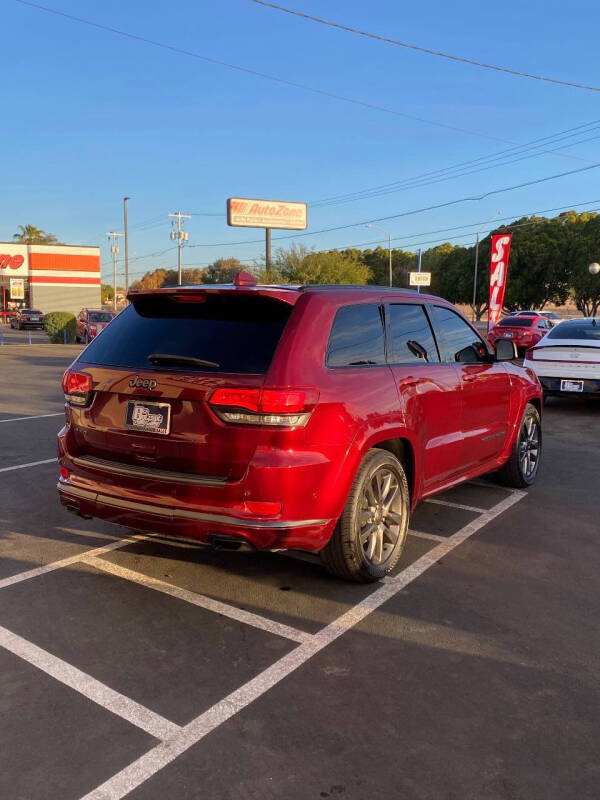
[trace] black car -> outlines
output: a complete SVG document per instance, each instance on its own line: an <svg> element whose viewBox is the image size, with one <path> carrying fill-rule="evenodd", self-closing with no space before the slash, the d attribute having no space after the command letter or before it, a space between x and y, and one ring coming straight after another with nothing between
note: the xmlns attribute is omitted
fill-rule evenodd
<svg viewBox="0 0 600 800"><path fill-rule="evenodd" d="M11 327L21 330L25 328L38 328L43 329L44 321L44 317L41 311L30 309L21 309L11 318L10 323Z"/></svg>

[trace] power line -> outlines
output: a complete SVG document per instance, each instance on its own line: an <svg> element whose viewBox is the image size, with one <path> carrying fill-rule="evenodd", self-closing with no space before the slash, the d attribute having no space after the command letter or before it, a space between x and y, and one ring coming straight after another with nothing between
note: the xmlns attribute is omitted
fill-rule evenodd
<svg viewBox="0 0 600 800"><path fill-rule="evenodd" d="M569 147L599 138L594 136L551 149L542 150L531 145L543 140L539 139L524 145L467 161L451 166L428 172L409 178L315 201L309 202L312 209L356 200L368 199L404 189L448 180L499 166L504 166L522 160L544 154L553 154L562 148ZM543 139L555 139L550 144L584 133L589 133L599 129L597 124L600 120L596 120L569 130L574 132L563 131ZM539 152L524 156L518 153L533 149ZM577 160L595 163L587 159L576 156L571 156ZM483 165L478 168L465 171L465 167ZM508 160L509 155L520 156Z"/></svg>
<svg viewBox="0 0 600 800"><path fill-rule="evenodd" d="M469 196L395 214L371 219L363 220L353 223L325 228L319 230L277 237L276 241L301 238L350 228L378 222L382 222L455 205L465 202L478 201L491 196L542 183L575 174L591 170L600 167L600 163L591 165L514 185L488 191L480 195ZM249 244L256 243L263 240L255 239L232 243L228 242L192 245L189 247L205 247L232 246L236 244Z"/></svg>
<svg viewBox="0 0 600 800"><path fill-rule="evenodd" d="M459 230L467 227L474 228L487 223L480 222L462 226L406 236L392 237L390 241L403 241L416 238L420 236L431 235L439 232ZM548 222L550 218L539 218L541 219L529 220L527 222L504 225L490 225L492 230L502 227L512 229ZM378 239L373 241L335 247L327 250L326 252L331 252L335 250L342 251L348 249L363 247L372 244L379 244L384 243L388 240L382 239ZM413 248L426 244L445 243L449 240L443 237L442 239L424 240L408 243L406 247ZM528 216L533 216L560 210L571 210L578 205L569 205L543 211L534 212ZM452 239L465 238L473 237L473 231L467 233L454 235ZM515 215L487 221L496 223L514 219ZM600 208L588 208L587 212L598 212ZM597 204L600 200L589 201ZM588 205L588 203L577 204L580 205ZM516 219L522 218L522 215Z"/></svg>
<svg viewBox="0 0 600 800"><path fill-rule="evenodd" d="M463 128L434 120L413 115L373 103L293 81L204 55L119 29L47 7L29 0L14 0L23 5L102 30L179 54L267 80L307 92L349 103L373 110L443 128L452 131L513 145L518 143L500 137Z"/></svg>
<svg viewBox="0 0 600 800"><path fill-rule="evenodd" d="M519 77L526 78L568 87L592 91L600 91L600 87L586 85L534 74L477 61L469 58L454 55L390 38L317 17L298 11L274 4L265 0L250 0L254 3L320 24L386 43L454 61Z"/></svg>
<svg viewBox="0 0 600 800"><path fill-rule="evenodd" d="M560 211L570 210L591 204L600 203L600 198L576 203L571 203L552 208L523 213L513 214L493 220L494 223L498 223ZM390 240L399 242L432 235L479 227L486 223L482 222L476 222L462 225L393 237ZM327 249L323 252L341 251L347 249L358 248L381 243L385 239L377 239L364 242L342 245ZM547 218L535 220L529 220L523 223L517 223L502 227L516 228L546 222ZM446 242L448 238L425 241L409 242L407 247L415 247L426 244ZM471 231L464 234L457 234L452 238L467 238L473 235ZM250 263L256 261L255 258L236 258L242 263ZM132 275L144 275L152 270L146 269L130 273ZM194 265L188 268L201 268L210 266L211 262ZM136 257L138 260L157 254L151 253ZM175 269L176 265L168 267L155 267L159 269ZM591 212L600 211L600 208L587 208ZM263 239L255 241L262 243Z"/></svg>

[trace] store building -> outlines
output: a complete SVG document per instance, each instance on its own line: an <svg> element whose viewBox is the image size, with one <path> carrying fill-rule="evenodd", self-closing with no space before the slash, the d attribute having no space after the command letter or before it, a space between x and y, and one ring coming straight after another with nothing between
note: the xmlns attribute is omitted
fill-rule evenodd
<svg viewBox="0 0 600 800"><path fill-rule="evenodd" d="M0 322L8 322L11 316L20 308L32 308L47 313L53 311L65 311L76 314L84 307L99 308L101 304L101 290L100 251L98 247L85 247L61 245L32 245L0 242Z"/></svg>

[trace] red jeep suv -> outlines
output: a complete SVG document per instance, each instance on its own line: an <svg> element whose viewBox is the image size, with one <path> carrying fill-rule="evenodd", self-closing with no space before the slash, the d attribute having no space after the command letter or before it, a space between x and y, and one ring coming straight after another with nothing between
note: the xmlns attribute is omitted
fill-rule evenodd
<svg viewBox="0 0 600 800"><path fill-rule="evenodd" d="M423 498L500 467L505 481L521 488L534 482L540 462L542 390L535 374L514 364L514 343L500 339L494 352L458 311L445 300L409 291L370 286L262 286L242 272L233 284L130 291L131 304L80 355L63 376L67 423L58 435L61 501L70 511L107 520L138 530L190 538L216 547L317 551L332 574L359 581L377 580L390 572L398 560L406 538L410 512Z"/></svg>

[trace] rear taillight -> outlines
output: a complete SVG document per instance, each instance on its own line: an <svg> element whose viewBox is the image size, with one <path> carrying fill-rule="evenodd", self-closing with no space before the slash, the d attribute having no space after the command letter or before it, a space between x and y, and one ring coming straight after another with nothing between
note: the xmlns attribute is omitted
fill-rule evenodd
<svg viewBox="0 0 600 800"><path fill-rule="evenodd" d="M318 399L318 390L306 388L266 389L218 388L213 393L209 401L210 406L221 420L231 423L283 427L302 427L306 425Z"/></svg>
<svg viewBox="0 0 600 800"><path fill-rule="evenodd" d="M535 348L531 348L527 350L526 349L525 358L527 360L534 360L535 356Z"/></svg>
<svg viewBox="0 0 600 800"><path fill-rule="evenodd" d="M62 387L66 401L70 404L76 406L83 407L89 404L92 394L92 381L91 376L85 373L66 371L63 376L62 383Z"/></svg>

